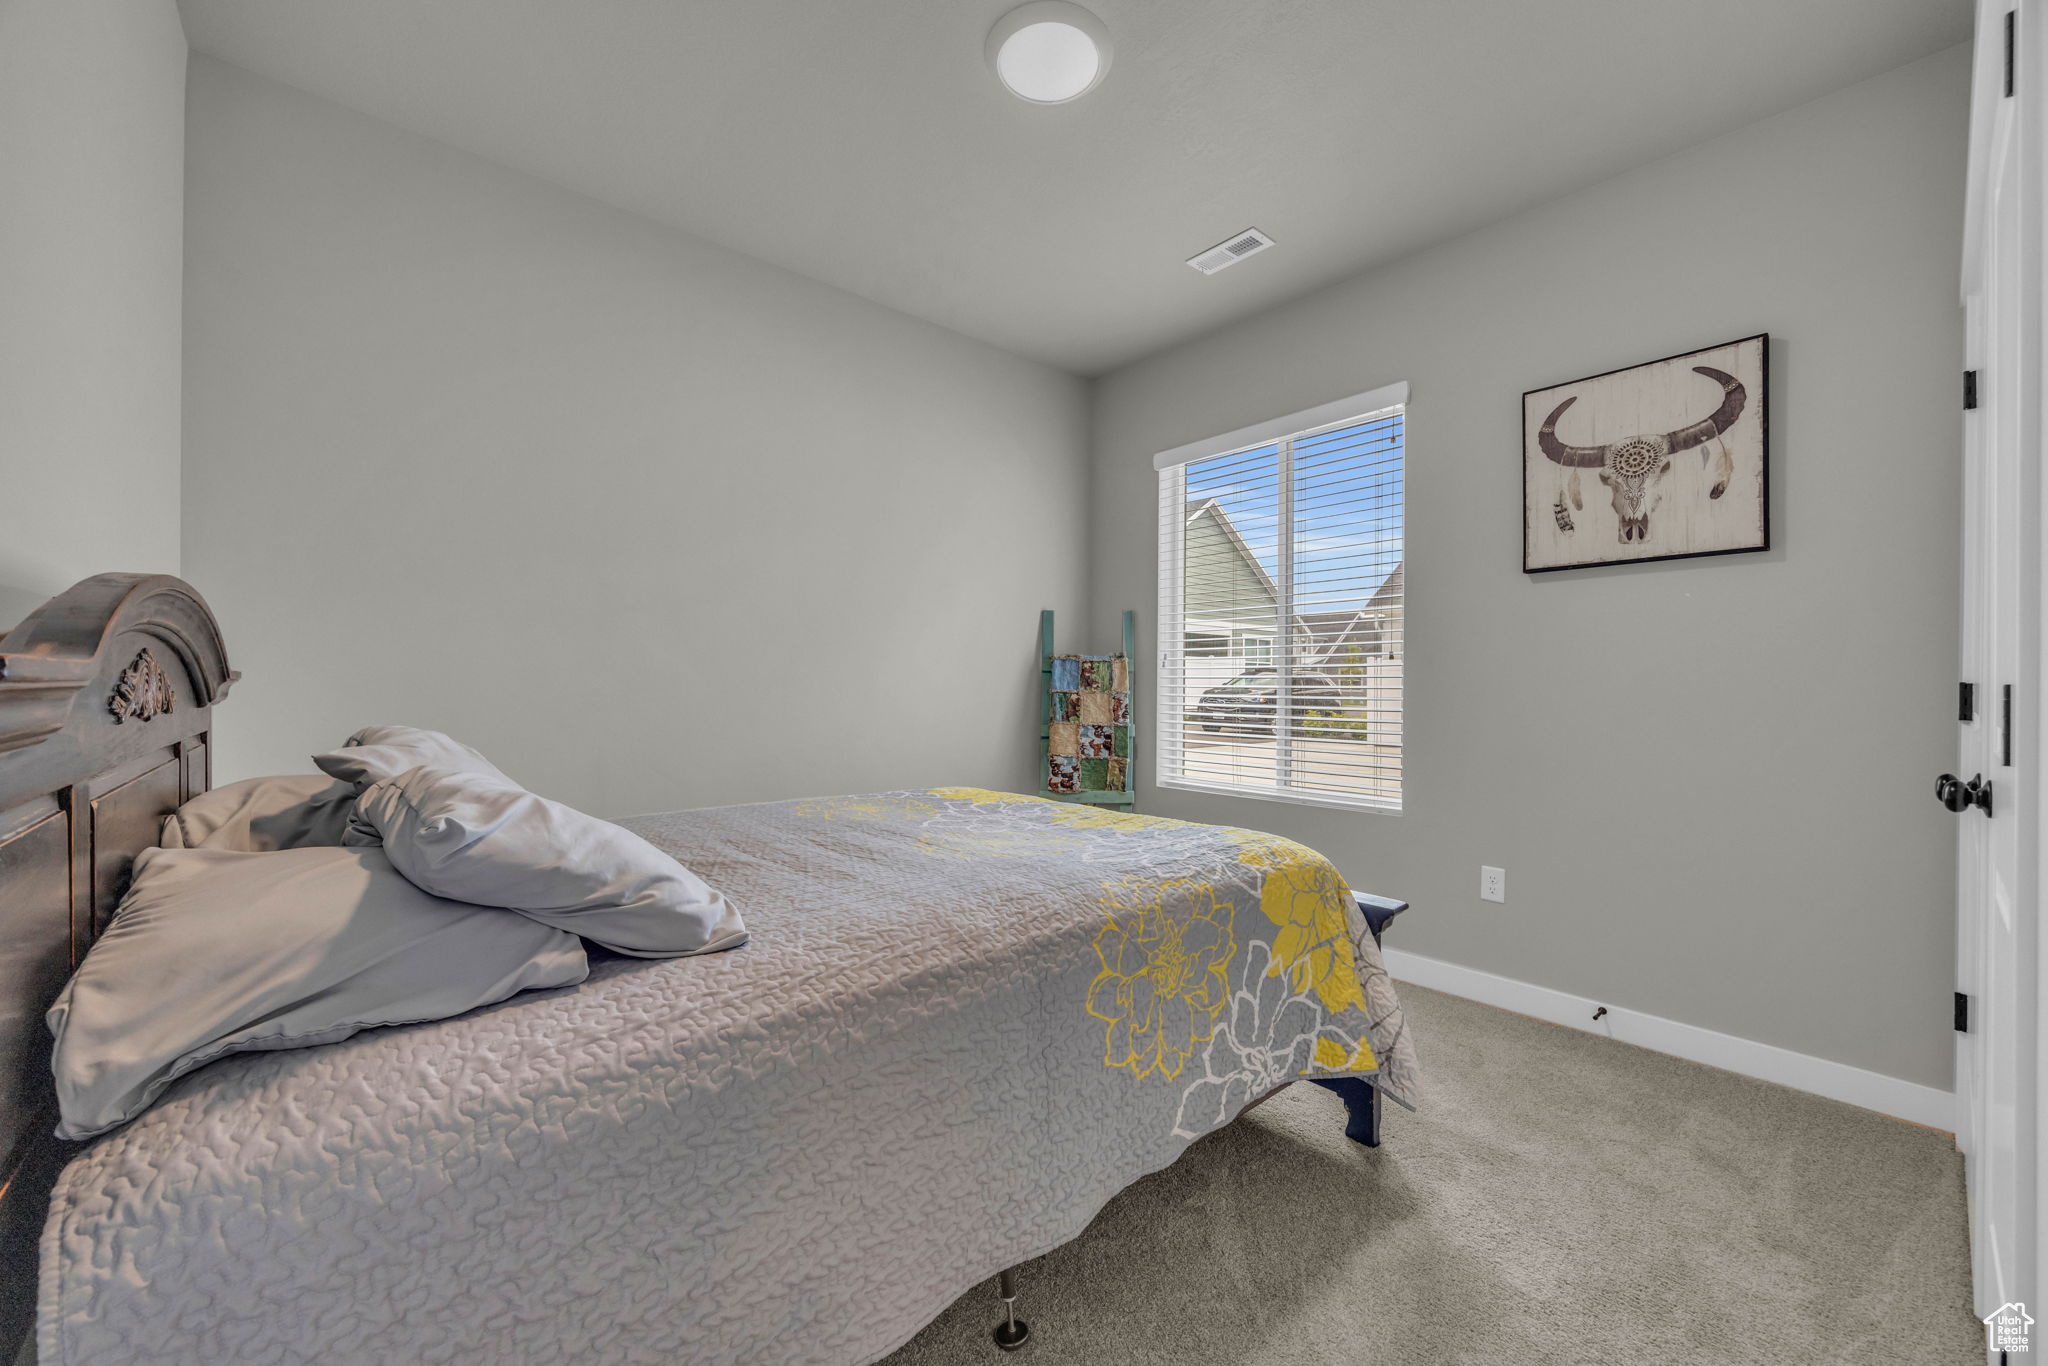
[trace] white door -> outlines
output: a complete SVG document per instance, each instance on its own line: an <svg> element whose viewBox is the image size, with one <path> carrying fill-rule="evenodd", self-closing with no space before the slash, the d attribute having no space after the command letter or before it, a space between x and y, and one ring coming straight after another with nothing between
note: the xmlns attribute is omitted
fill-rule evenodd
<svg viewBox="0 0 2048 1366"><path fill-rule="evenodd" d="M2039 695L2042 591L2040 459L2043 111L2029 54L2048 8L2041 0L1980 0L1973 96L1969 203L1964 256L1967 367L1975 373L1976 407L1965 414L1964 588L1961 679L1974 689L1973 719L1961 723L1958 766L1943 793L1959 821L1959 989L1971 997L1969 1030L1957 1037L1958 1141L1967 1158L1977 1313L1988 1314L2009 1302L2025 1302L2040 1316L2039 1123L2038 906L2041 842Z"/></svg>

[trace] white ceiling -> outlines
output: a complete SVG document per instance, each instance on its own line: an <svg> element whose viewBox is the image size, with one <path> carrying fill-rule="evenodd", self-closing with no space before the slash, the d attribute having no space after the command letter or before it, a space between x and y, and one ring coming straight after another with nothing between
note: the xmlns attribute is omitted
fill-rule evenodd
<svg viewBox="0 0 2048 1366"><path fill-rule="evenodd" d="M1184 338L1968 38L1971 0L1087 0L1113 33L1115 64L1101 88L1067 106L1031 106L1004 93L983 60L985 33L1012 0L181 0L193 48L999 346L1084 374L1097 374ZM1184 258L1254 224L1280 245L1211 278L1189 269ZM1646 225L1679 206L1646 206Z"/></svg>

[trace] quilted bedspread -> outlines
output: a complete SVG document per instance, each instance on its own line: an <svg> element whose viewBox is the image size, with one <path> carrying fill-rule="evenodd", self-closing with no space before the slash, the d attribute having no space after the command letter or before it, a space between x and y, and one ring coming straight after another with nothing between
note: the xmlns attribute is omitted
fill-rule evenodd
<svg viewBox="0 0 2048 1366"><path fill-rule="evenodd" d="M434 1024L370 1031L328 1047L227 1058L181 1079L150 1112L81 1152L61 1174L43 1239L38 1350L45 1366L127 1363L863 1363L888 1353L975 1282L1074 1237L1108 1198L1278 1084L1305 1075L1372 1074L1392 1099L1413 1100L1415 1060L1387 974L1337 872L1314 852L1279 838L966 788L655 814L623 822L724 890L745 913L753 942L735 952L669 961L594 957L589 980Z"/></svg>

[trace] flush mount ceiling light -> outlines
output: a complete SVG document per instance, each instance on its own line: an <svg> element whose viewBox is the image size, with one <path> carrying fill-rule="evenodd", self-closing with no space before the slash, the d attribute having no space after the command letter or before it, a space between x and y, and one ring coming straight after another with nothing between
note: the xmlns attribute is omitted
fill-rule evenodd
<svg viewBox="0 0 2048 1366"><path fill-rule="evenodd" d="M1065 103L1086 93L1100 83L1110 66L1111 45L1107 29L1093 13L1067 0L1032 0L1007 12L990 31L986 46L987 57L998 78L1011 93L1026 101L1045 104Z"/></svg>

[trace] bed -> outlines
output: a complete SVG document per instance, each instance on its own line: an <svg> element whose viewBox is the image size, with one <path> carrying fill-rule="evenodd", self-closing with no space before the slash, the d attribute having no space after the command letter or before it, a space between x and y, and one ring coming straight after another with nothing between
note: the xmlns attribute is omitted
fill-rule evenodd
<svg viewBox="0 0 2048 1366"><path fill-rule="evenodd" d="M115 1362L871 1361L887 1354L967 1288L1075 1236L1109 1197L1280 1087L1306 1077L1345 1093L1356 1136L1371 1137L1380 1095L1408 1104L1417 1088L1413 1051L1366 916L1327 862L1284 840L965 787L654 814L621 822L720 887L744 909L753 942L706 958L638 960L592 952L589 979L431 1024L375 1030L333 1045L229 1057L182 1078L142 1117L87 1146L54 1143L40 1014L118 901L127 866L167 812L208 785L212 710L234 681L214 618L191 587L171 578L103 574L60 596L0 642L0 904L9 961L0 1009L0 1137L10 1153L0 1205L9 1334L35 1327L44 1366Z"/></svg>

